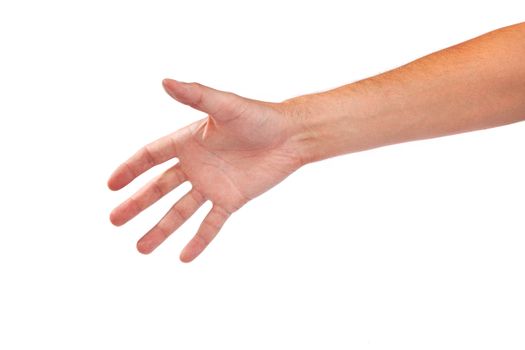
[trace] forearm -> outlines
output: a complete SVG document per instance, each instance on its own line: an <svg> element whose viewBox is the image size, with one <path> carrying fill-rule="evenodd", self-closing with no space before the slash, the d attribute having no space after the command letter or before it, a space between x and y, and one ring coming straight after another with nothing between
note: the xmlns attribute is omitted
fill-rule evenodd
<svg viewBox="0 0 525 350"><path fill-rule="evenodd" d="M301 144L303 162L310 162L334 156L391 144L493 127L519 121L525 119L525 22L495 31L419 59L406 65L380 75L322 93L302 96L284 102L293 112L296 121L295 139Z"/></svg>

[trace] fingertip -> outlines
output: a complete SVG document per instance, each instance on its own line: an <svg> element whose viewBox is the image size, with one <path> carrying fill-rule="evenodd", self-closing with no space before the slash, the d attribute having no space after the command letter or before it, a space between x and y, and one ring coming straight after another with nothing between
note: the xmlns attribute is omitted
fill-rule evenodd
<svg viewBox="0 0 525 350"><path fill-rule="evenodd" d="M117 190L117 187L114 180L113 175L108 179L107 184L107 186L110 190L115 191Z"/></svg>
<svg viewBox="0 0 525 350"><path fill-rule="evenodd" d="M194 259L195 258L191 256L194 254L189 254L189 250L190 250L189 246L191 243L192 242L188 243L180 253L179 258L183 263L188 263Z"/></svg>
<svg viewBox="0 0 525 350"><path fill-rule="evenodd" d="M146 255L150 254L153 250L150 245L150 244L145 241L141 239L137 242L136 247L139 253Z"/></svg>
<svg viewBox="0 0 525 350"><path fill-rule="evenodd" d="M180 257L180 261L184 263L190 263L195 258L192 258L186 255L184 255L181 253Z"/></svg>
<svg viewBox="0 0 525 350"><path fill-rule="evenodd" d="M122 181L114 180L109 180L107 186L108 184L108 188L112 191L117 191L121 189L127 185L127 183L122 183Z"/></svg>
<svg viewBox="0 0 525 350"><path fill-rule="evenodd" d="M110 177L107 183L109 189L113 191L117 191L123 188L129 184L134 178L130 172L129 173L123 164L116 169Z"/></svg>
<svg viewBox="0 0 525 350"><path fill-rule="evenodd" d="M123 220L121 216L118 215L118 213L117 209L114 209L110 214L109 219L111 223L115 226L122 226L126 221L127 220Z"/></svg>
<svg viewBox="0 0 525 350"><path fill-rule="evenodd" d="M162 81L163 85L169 84L173 82L177 82L177 80L169 78L164 78Z"/></svg>
<svg viewBox="0 0 525 350"><path fill-rule="evenodd" d="M165 78L167 79L163 79L162 84L165 92L170 96L175 99L176 99L175 93L173 91L173 84L175 81L171 79Z"/></svg>
<svg viewBox="0 0 525 350"><path fill-rule="evenodd" d="M179 81L172 79L163 79L163 85L164 89L168 95L177 101L188 105L192 101L192 97L194 93L191 88L193 83L187 83Z"/></svg>
<svg viewBox="0 0 525 350"><path fill-rule="evenodd" d="M180 254L179 258L183 263L187 263L191 262L202 253L202 250L195 249L194 245L192 248L192 242L190 241L184 248Z"/></svg>
<svg viewBox="0 0 525 350"><path fill-rule="evenodd" d="M110 213L109 218L110 222L115 226L119 226L118 223L118 222L115 216L114 210Z"/></svg>
<svg viewBox="0 0 525 350"><path fill-rule="evenodd" d="M125 186L125 182L123 182L121 178L122 178L121 171L120 172L121 167L119 167L113 172L107 182L107 186L110 190L115 191L119 190Z"/></svg>
<svg viewBox="0 0 525 350"><path fill-rule="evenodd" d="M162 84L165 90L168 92L173 89L175 85L179 83L178 81L173 79L167 78L166 78L162 80Z"/></svg>

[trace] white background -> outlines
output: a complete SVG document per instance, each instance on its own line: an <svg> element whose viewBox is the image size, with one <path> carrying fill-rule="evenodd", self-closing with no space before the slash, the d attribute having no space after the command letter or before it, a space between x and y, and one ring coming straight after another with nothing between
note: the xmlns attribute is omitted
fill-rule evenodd
<svg viewBox="0 0 525 350"><path fill-rule="evenodd" d="M0 144L1 148L0 343L2 349L521 349L525 348L525 262L524 177L525 123L486 131L377 149L309 165L235 214L207 250L191 264L180 263L178 255L209 208L209 203L152 255L144 256L135 251L135 243L190 186L184 186L122 228L111 227L108 212L160 170L155 168L120 193L107 191L106 180L114 168L142 145L202 117L200 113L174 102L161 90L162 77L196 81L253 98L280 101L299 94L327 89L388 70L421 56L497 28L525 20L523 1L472 2L334 1L171 1L1 1L0 8Z"/></svg>

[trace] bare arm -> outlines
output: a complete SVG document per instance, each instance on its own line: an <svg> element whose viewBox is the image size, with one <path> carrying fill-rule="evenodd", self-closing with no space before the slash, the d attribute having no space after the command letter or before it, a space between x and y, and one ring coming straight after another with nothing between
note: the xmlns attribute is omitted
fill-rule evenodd
<svg viewBox="0 0 525 350"><path fill-rule="evenodd" d="M117 168L108 181L111 190L119 190L149 169L172 158L178 158L178 163L153 179L144 187L112 211L110 218L114 225L124 224L185 181L191 182L192 188L137 243L138 251L149 254L185 222L207 200L214 204L194 237L183 250L180 259L188 263L201 253L214 238L230 216L250 200L270 189L304 164L334 156L397 143L492 127L525 119L525 23L501 29L425 57L383 74L322 93L297 97L281 103L272 103L253 100L193 83L183 83L168 79L163 82L165 90L176 100L206 113L206 117L145 146Z"/></svg>
<svg viewBox="0 0 525 350"><path fill-rule="evenodd" d="M301 120L297 134L304 145L303 157L306 163L341 154L363 150L385 145L493 127L525 119L525 22L500 29L424 57L394 70L323 93L297 97L286 102Z"/></svg>

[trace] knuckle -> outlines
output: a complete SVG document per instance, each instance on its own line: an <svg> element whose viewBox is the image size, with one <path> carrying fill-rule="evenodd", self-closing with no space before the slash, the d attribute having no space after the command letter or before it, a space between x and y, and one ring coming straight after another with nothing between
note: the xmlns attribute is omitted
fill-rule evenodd
<svg viewBox="0 0 525 350"><path fill-rule="evenodd" d="M156 225L155 229L162 238L165 239L170 235L171 231L166 227L164 222L162 221Z"/></svg>
<svg viewBox="0 0 525 350"><path fill-rule="evenodd" d="M124 161L124 165L127 170L127 172L132 176L130 177L135 178L137 175L137 173L133 167L129 162L130 161L126 161L125 163Z"/></svg>
<svg viewBox="0 0 525 350"><path fill-rule="evenodd" d="M142 211L143 209L138 200L132 196L133 197L130 197L128 202L132 213L138 213Z"/></svg>
<svg viewBox="0 0 525 350"><path fill-rule="evenodd" d="M194 82L191 83L189 83L189 85L190 89L194 90L194 96L193 100L190 105L193 107L201 107L204 101L204 95L202 87L202 85L198 83Z"/></svg>
<svg viewBox="0 0 525 350"><path fill-rule="evenodd" d="M177 168L176 168L174 172L176 180L178 183L182 183L186 181L186 177L183 171Z"/></svg>
<svg viewBox="0 0 525 350"><path fill-rule="evenodd" d="M221 223L215 220L210 219L203 221L203 225L206 226L214 232L218 232L221 229L222 225Z"/></svg>
<svg viewBox="0 0 525 350"><path fill-rule="evenodd" d="M188 219L190 215L190 212L184 207L178 207L174 208L174 214L179 217L182 221L184 221Z"/></svg>
<svg viewBox="0 0 525 350"><path fill-rule="evenodd" d="M144 158L149 165L151 166L155 165L155 161L151 148L151 144L144 146L142 153Z"/></svg>
<svg viewBox="0 0 525 350"><path fill-rule="evenodd" d="M195 239L199 241L201 249L207 247L211 241L202 235L201 234L197 234L195 237Z"/></svg>
<svg viewBox="0 0 525 350"><path fill-rule="evenodd" d="M164 190L165 186L163 183L162 179L161 178L159 179L154 181L151 185L152 191L155 193L156 197L160 197L164 196L165 192Z"/></svg>
<svg viewBox="0 0 525 350"><path fill-rule="evenodd" d="M194 200L194 202L197 204L201 203L205 201L205 198L203 194L199 191L194 188L190 191L191 195L190 197Z"/></svg>

